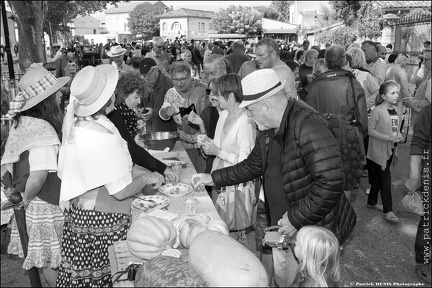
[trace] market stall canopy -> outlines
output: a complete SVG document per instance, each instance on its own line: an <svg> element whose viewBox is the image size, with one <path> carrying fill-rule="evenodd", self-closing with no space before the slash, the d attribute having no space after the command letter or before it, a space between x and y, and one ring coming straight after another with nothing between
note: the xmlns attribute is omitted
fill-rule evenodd
<svg viewBox="0 0 432 288"><path fill-rule="evenodd" d="M291 24L283 22L265 18L263 18L262 21L262 25L263 33L266 34L273 33L273 34L277 33L282 34L288 34L293 33L293 34L297 33L297 27L295 24Z"/></svg>
<svg viewBox="0 0 432 288"><path fill-rule="evenodd" d="M212 38L227 39L242 39L246 37L246 35L242 34L208 34L208 38Z"/></svg>

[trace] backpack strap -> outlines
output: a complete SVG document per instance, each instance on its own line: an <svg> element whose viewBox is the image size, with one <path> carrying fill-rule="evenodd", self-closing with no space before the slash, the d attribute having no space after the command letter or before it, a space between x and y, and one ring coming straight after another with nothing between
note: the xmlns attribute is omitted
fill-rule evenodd
<svg viewBox="0 0 432 288"><path fill-rule="evenodd" d="M303 123L305 118L315 113L312 110L308 109L302 109L298 112L298 116L296 120L294 128L295 128L294 135L295 140L298 146L299 143L301 126Z"/></svg>
<svg viewBox="0 0 432 288"><path fill-rule="evenodd" d="M355 90L353 82L353 77L350 76L353 74L349 75L348 73L348 77L349 77L353 95L354 109L354 114L355 126L359 127L361 133L363 133L364 129L364 127L362 127L362 125L359 119L360 119L360 115L358 107L358 101L359 101L361 97L359 97L357 100L356 97ZM346 96L347 100L347 104L349 103L348 100L348 93ZM364 92L361 96L364 97Z"/></svg>

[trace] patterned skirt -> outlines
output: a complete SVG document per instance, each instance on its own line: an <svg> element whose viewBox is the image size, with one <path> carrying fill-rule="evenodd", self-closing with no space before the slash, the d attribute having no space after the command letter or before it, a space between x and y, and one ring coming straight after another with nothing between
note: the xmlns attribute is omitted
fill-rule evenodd
<svg viewBox="0 0 432 288"><path fill-rule="evenodd" d="M23 265L23 269L29 270L33 267L42 268L47 266L47 262L50 262L50 266L55 269L59 267L61 262L61 253L60 249L61 244L64 218L63 214L59 207L48 203L36 197L30 203L25 211L27 231L29 237L28 246L28 254ZM14 216L11 225L12 228L10 241L7 253L17 255L22 259L24 256L16 221Z"/></svg>
<svg viewBox="0 0 432 288"><path fill-rule="evenodd" d="M117 241L126 240L127 232L130 225L130 216L123 214L105 213L92 210L85 210L71 205L69 211L65 210L65 217L62 248L62 259L56 284L56 287L112 287L110 265L108 254L108 247Z"/></svg>

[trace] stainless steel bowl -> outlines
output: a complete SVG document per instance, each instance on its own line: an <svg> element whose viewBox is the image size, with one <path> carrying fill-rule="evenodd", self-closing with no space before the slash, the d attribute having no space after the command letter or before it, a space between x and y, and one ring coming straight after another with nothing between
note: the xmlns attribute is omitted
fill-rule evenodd
<svg viewBox="0 0 432 288"><path fill-rule="evenodd" d="M178 137L178 133L176 132L153 132L151 133L147 133L141 136L148 149L157 150L163 150L167 147L169 147L169 151L171 151L174 147Z"/></svg>

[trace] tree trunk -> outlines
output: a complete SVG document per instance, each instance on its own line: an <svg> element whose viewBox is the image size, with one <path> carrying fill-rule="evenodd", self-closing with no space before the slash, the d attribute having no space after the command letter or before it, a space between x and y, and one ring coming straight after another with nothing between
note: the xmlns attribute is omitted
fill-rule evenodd
<svg viewBox="0 0 432 288"><path fill-rule="evenodd" d="M43 26L47 11L47 1L7 1L12 8L15 14L18 28L19 46L19 68L24 72L33 63L42 63L44 58L43 55L44 51L43 38Z"/></svg>

